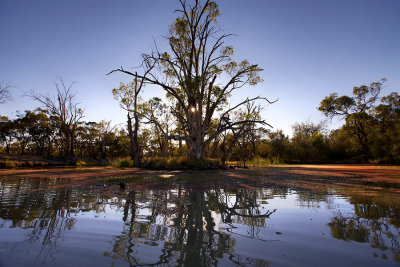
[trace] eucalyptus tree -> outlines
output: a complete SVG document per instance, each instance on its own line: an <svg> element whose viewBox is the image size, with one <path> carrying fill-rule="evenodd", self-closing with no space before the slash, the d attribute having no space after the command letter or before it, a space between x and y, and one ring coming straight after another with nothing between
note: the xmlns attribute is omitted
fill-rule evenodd
<svg viewBox="0 0 400 267"><path fill-rule="evenodd" d="M369 85L364 85L353 87L353 97L347 95L339 96L335 93L331 94L322 100L318 109L327 117L331 118L336 117L345 119L344 129L351 135L355 136L364 156L364 159L369 159L371 153L370 148L370 139L371 127L373 127L374 121L373 111L375 107L375 103L379 100L379 96L382 89L383 83L387 80L383 78L378 82L374 82Z"/></svg>
<svg viewBox="0 0 400 267"><path fill-rule="evenodd" d="M326 127L324 123L325 122L315 123L308 121L300 123L296 123L292 126L293 132L292 142L293 156L297 160L303 162L310 161L314 162L323 161L327 161L328 151L328 144L327 140Z"/></svg>
<svg viewBox="0 0 400 267"><path fill-rule="evenodd" d="M138 80L137 78L132 82L127 84L121 83L119 88L114 88L112 91L115 100L119 102L121 108L127 111L127 126L130 142L130 154L133 161L135 167L139 167L141 159L141 152L140 145L138 139L139 122L138 107L138 102L139 94L144 84L142 79L138 84ZM134 121L134 129L132 129L132 119L131 114L133 113Z"/></svg>
<svg viewBox="0 0 400 267"><path fill-rule="evenodd" d="M45 152L47 146L48 156L52 153L50 153L52 142L51 140L54 133L54 128L51 122L51 120L46 111L39 108L32 111L26 111L25 117L29 122L28 132L31 137L34 146L37 154L43 156Z"/></svg>
<svg viewBox="0 0 400 267"><path fill-rule="evenodd" d="M232 152L236 145L239 147L242 161L245 168L246 166L246 158L248 158L246 148L251 138L255 138L256 132L257 130L255 122L259 121L261 117L260 113L262 109L261 105L257 105L253 102L248 102L244 107L233 113L233 117L228 116L225 120L226 120L226 125L230 127L224 132L220 146L222 153L223 151L222 160L223 165ZM237 124L237 122L246 122L244 123Z"/></svg>
<svg viewBox="0 0 400 267"><path fill-rule="evenodd" d="M374 112L374 116L376 120L377 124L376 131L379 136L379 142L375 145L375 149L378 149L386 155L390 157L392 161L400 161L400 96L398 92L393 92L388 95L381 98L381 103L375 107Z"/></svg>
<svg viewBox="0 0 400 267"><path fill-rule="evenodd" d="M11 145L13 141L13 132L14 130L13 121L11 120L6 116L0 116L0 141L5 147L6 153L10 155L10 151Z"/></svg>
<svg viewBox="0 0 400 267"><path fill-rule="evenodd" d="M220 12L216 2L211 0L203 1L196 0L191 4L184 0L180 0L181 8L175 11L179 15L170 27L167 39L169 46L168 51L160 51L157 44L152 52L143 54L143 63L156 66L146 76L131 72L121 68L113 70L125 73L139 79L147 83L159 86L166 92L167 96L173 98L177 104L172 108L177 110L175 114L183 129L182 135L189 149L189 156L194 159L203 160L205 156L205 149L216 137L233 125L226 124L226 117L233 111L250 102L260 100L271 102L262 96L247 98L232 107L228 107L228 99L233 92L247 85L256 85L262 81L259 74L262 69L257 64L250 64L248 60L234 61L233 56L234 52L233 47L225 44L226 39L232 35L222 32L216 23ZM211 135L210 130L214 119L218 120L216 129ZM234 125L241 125L250 121L236 121ZM251 121L257 123L266 123L261 119Z"/></svg>
<svg viewBox="0 0 400 267"><path fill-rule="evenodd" d="M168 146L169 142L173 139L177 139L180 138L173 135L175 122L176 122L173 116L170 111L170 107L159 98L157 96L142 104L142 116L148 121L144 122L154 125L154 129L153 133L155 136L161 152L161 156L165 159Z"/></svg>
<svg viewBox="0 0 400 267"><path fill-rule="evenodd" d="M60 81L55 83L56 91L57 92L55 97L48 94L42 94L31 91L28 94L31 98L41 103L53 118L59 131L63 138L64 156L67 161L74 156L74 144L79 122L83 117L83 110L80 106L80 103L75 101L76 93L71 90L75 82L71 83L70 85L66 85L62 79Z"/></svg>
<svg viewBox="0 0 400 267"><path fill-rule="evenodd" d="M20 154L23 155L25 154L26 150L25 150L32 138L29 132L29 128L35 123L30 115L31 111L25 111L25 114L21 113L17 113L17 119L13 120L13 136L17 141L19 145L21 150Z"/></svg>
<svg viewBox="0 0 400 267"><path fill-rule="evenodd" d="M99 132L99 136L101 144L101 154L103 159L105 159L107 156L107 144L109 143L111 136L112 132L115 130L118 125L114 125L114 126L111 125L111 121L107 121L103 120L98 123Z"/></svg>

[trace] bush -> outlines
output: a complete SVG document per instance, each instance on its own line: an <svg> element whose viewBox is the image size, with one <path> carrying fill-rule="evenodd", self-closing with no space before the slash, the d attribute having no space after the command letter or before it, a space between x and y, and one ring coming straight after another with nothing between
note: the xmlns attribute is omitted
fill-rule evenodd
<svg viewBox="0 0 400 267"><path fill-rule="evenodd" d="M247 166L260 167L264 167L270 165L283 165L285 164L283 160L279 157L261 158L263 157L256 157L252 159L245 162ZM235 166L237 167L242 165L242 162L240 161L227 161L226 164L228 165Z"/></svg>
<svg viewBox="0 0 400 267"><path fill-rule="evenodd" d="M88 164L84 161L77 160L79 161L76 161L75 165L78 167L88 166L86 165Z"/></svg>
<svg viewBox="0 0 400 267"><path fill-rule="evenodd" d="M134 166L133 165L133 161L128 158L117 158L111 161L111 166L121 168L125 168Z"/></svg>
<svg viewBox="0 0 400 267"><path fill-rule="evenodd" d="M25 166L29 167L33 167L34 166L34 162L30 161L27 161L25 164Z"/></svg>
<svg viewBox="0 0 400 267"><path fill-rule="evenodd" d="M9 168L11 169L18 168L19 166L19 164L18 163L14 161L6 160L5 163L5 168Z"/></svg>
<svg viewBox="0 0 400 267"><path fill-rule="evenodd" d="M280 159L282 158L276 157L271 157L273 158L269 158L267 161L267 165L281 165L286 164Z"/></svg>
<svg viewBox="0 0 400 267"><path fill-rule="evenodd" d="M204 161L193 160L188 158L180 157L176 157L168 158L164 159L159 157L153 157L151 158L144 158L142 161L142 167L149 169L165 169L172 170L177 169L182 170L195 169L199 170L200 169L217 169L222 167L220 161L217 159L207 159Z"/></svg>

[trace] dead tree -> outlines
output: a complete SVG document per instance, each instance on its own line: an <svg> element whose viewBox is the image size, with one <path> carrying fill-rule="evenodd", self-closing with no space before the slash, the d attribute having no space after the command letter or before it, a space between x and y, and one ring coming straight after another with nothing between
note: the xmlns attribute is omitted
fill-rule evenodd
<svg viewBox="0 0 400 267"><path fill-rule="evenodd" d="M55 98L49 94L42 94L31 91L28 94L29 97L41 103L51 116L55 117L56 121L56 125L62 135L64 142L64 153L63 158L67 161L71 160L74 155L74 142L79 121L84 117L82 109L79 102L75 102L76 92L71 91L75 82L72 82L68 87L61 78L60 81L55 83L57 93Z"/></svg>

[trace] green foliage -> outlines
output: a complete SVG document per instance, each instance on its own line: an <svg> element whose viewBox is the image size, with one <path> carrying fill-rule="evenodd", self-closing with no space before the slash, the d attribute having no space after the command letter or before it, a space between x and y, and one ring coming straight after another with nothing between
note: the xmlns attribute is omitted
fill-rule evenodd
<svg viewBox="0 0 400 267"><path fill-rule="evenodd" d="M400 137L400 97L397 92L393 92L386 96L379 98L385 78L380 81L372 83L368 85L363 85L353 88L353 97L347 96L337 96L337 94L332 94L321 101L319 109L326 116L331 118L334 117L344 118L345 123L340 130L340 134L345 135L350 140L346 142L348 146L347 151L350 147L356 154L361 155L365 162L400 162L399 151ZM380 98L381 104L376 105Z"/></svg>
<svg viewBox="0 0 400 267"><path fill-rule="evenodd" d="M80 167L88 166L86 165L88 164L84 161L80 161L79 159L77 162L76 160L75 166Z"/></svg>
<svg viewBox="0 0 400 267"><path fill-rule="evenodd" d="M275 156L268 158L256 157L246 162L246 165L256 167L263 167L271 165L285 165L284 161L279 157Z"/></svg>
<svg viewBox="0 0 400 267"><path fill-rule="evenodd" d="M6 160L4 163L4 167L8 169L14 169L20 167L19 163L15 161Z"/></svg>
<svg viewBox="0 0 400 267"><path fill-rule="evenodd" d="M175 170L173 169L182 170L186 170L195 169L199 170L204 169L217 169L222 167L219 159L205 159L205 161L196 160L183 157L173 157L165 159L158 157L149 157L142 160L142 167L149 169L164 169Z"/></svg>
<svg viewBox="0 0 400 267"><path fill-rule="evenodd" d="M127 157L123 158L117 158L112 160L110 165L114 167L121 168L128 168L133 166L133 162Z"/></svg>
<svg viewBox="0 0 400 267"><path fill-rule="evenodd" d="M0 161L0 168L13 169L24 167L28 168L37 167L42 167L47 165L48 164L44 162L32 161L25 161L11 160L5 159L7 160Z"/></svg>

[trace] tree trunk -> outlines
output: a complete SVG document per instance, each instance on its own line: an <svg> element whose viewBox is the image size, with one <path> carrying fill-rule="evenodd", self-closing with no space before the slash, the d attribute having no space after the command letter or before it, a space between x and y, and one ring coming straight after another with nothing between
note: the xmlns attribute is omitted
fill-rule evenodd
<svg viewBox="0 0 400 267"><path fill-rule="evenodd" d="M102 142L102 158L105 159L106 157L106 151L107 153L106 148L106 138L104 138Z"/></svg>
<svg viewBox="0 0 400 267"><path fill-rule="evenodd" d="M189 111L188 118L189 126L188 128L189 132L189 136L187 144L189 149L189 159L204 161L205 157L205 150L206 146L204 141L205 135L204 128L202 122L201 112L194 111Z"/></svg>
<svg viewBox="0 0 400 267"><path fill-rule="evenodd" d="M51 157L52 155L52 148L51 139L52 138L48 137L48 157Z"/></svg>
<svg viewBox="0 0 400 267"><path fill-rule="evenodd" d="M71 141L70 142L70 156L71 158L74 157L75 140L75 129L73 129L72 131L71 129L70 137Z"/></svg>
<svg viewBox="0 0 400 267"><path fill-rule="evenodd" d="M213 158L214 158L215 154L217 148L219 143L219 139L215 139L212 146L210 150L210 155L209 153L208 157Z"/></svg>
<svg viewBox="0 0 400 267"><path fill-rule="evenodd" d="M141 165L141 154L140 145L138 139L139 120L137 112L137 94L135 98L135 103L134 107L135 109L134 114L134 118L135 122L133 134L133 141L134 157L133 161L134 167L140 167Z"/></svg>
<svg viewBox="0 0 400 267"><path fill-rule="evenodd" d="M70 157L70 135L69 131L66 131L65 134L65 161L69 161Z"/></svg>
<svg viewBox="0 0 400 267"><path fill-rule="evenodd" d="M182 143L182 139L179 139L179 150L178 154L179 152L179 157L182 157L183 149Z"/></svg>
<svg viewBox="0 0 400 267"><path fill-rule="evenodd" d="M205 150L204 137L200 135L197 135L194 139L190 139L190 150L189 155L190 159L204 161L205 157Z"/></svg>
<svg viewBox="0 0 400 267"><path fill-rule="evenodd" d="M24 155L25 153L25 143L24 145L21 141L20 143L21 147L21 155Z"/></svg>
<svg viewBox="0 0 400 267"><path fill-rule="evenodd" d="M130 116L129 111L127 115L128 132L130 143L130 156L132 161L136 160L135 159L134 152L134 140L132 128L132 118Z"/></svg>

